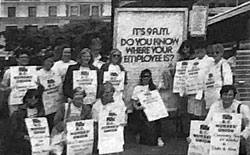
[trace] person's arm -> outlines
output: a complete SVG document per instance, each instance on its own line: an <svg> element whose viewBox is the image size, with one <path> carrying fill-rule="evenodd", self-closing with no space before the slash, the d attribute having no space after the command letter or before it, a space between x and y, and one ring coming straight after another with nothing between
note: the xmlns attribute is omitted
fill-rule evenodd
<svg viewBox="0 0 250 155"><path fill-rule="evenodd" d="M10 69L7 69L4 74L3 77L1 84L5 86L6 87L10 87Z"/></svg>
<svg viewBox="0 0 250 155"><path fill-rule="evenodd" d="M63 84L63 94L67 97L71 98L72 100L73 96L73 70L72 66L69 66L68 70L67 70Z"/></svg>
<svg viewBox="0 0 250 155"><path fill-rule="evenodd" d="M212 104L207 115L205 120L206 124L210 124L208 123L212 122L214 113L215 113L215 104L216 103Z"/></svg>
<svg viewBox="0 0 250 155"><path fill-rule="evenodd" d="M232 85L233 83L233 77L231 68L227 62L226 62L222 64L222 68L223 72L222 70L223 78L224 82L223 80L223 85Z"/></svg>
<svg viewBox="0 0 250 155"><path fill-rule="evenodd" d="M247 105L243 105L243 103L240 108L240 112L242 113L243 119L245 121L241 122L244 123L245 127L246 128L242 131L242 135L246 140L250 135L250 110L248 106Z"/></svg>
<svg viewBox="0 0 250 155"><path fill-rule="evenodd" d="M61 106L61 107L56 113L54 117L54 127L58 130L56 131L60 132L64 130L64 120L65 110L65 106Z"/></svg>

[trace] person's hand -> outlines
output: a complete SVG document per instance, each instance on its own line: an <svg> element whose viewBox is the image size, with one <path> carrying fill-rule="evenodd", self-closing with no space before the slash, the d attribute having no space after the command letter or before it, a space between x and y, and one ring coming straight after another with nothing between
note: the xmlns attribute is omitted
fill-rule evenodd
<svg viewBox="0 0 250 155"><path fill-rule="evenodd" d="M56 130L57 128L58 132L62 132L65 128L66 126L64 122L59 122L56 126Z"/></svg>
<svg viewBox="0 0 250 155"><path fill-rule="evenodd" d="M186 139L189 145L192 141L191 139L192 138L188 137Z"/></svg>
<svg viewBox="0 0 250 155"><path fill-rule="evenodd" d="M28 141L30 141L30 137L28 135L24 135L24 139Z"/></svg>
<svg viewBox="0 0 250 155"><path fill-rule="evenodd" d="M142 106L138 106L137 108L139 108L136 110L144 110L146 108Z"/></svg>

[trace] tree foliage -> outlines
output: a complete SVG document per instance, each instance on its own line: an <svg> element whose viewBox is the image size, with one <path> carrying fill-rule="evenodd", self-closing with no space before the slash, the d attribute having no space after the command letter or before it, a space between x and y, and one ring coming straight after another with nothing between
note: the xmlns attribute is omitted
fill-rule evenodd
<svg viewBox="0 0 250 155"><path fill-rule="evenodd" d="M89 19L87 20L78 20L70 21L70 23L65 25L61 27L50 27L46 26L39 29L30 28L22 29L12 29L5 32L4 33L6 40L6 50L10 51L14 50L18 47L27 48L31 50L31 54L35 55L39 53L41 49L45 49L48 47L59 47L58 49L63 46L67 45L75 49L75 53L78 53L83 47L88 47L90 42L91 38L95 37L99 37L102 41L103 45L102 54L107 55L112 47L112 42L111 23L99 20ZM60 54L60 49L58 53Z"/></svg>

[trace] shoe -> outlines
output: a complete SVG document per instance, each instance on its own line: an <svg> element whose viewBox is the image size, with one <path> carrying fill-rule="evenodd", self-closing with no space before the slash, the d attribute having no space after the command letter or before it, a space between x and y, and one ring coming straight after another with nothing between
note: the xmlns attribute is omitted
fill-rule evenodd
<svg viewBox="0 0 250 155"><path fill-rule="evenodd" d="M163 147L164 146L164 142L163 141L159 136L158 141L158 145L159 147Z"/></svg>

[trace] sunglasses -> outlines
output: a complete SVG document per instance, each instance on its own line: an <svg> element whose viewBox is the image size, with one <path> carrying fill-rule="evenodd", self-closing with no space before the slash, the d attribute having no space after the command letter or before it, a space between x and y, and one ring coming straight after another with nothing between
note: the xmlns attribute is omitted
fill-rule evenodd
<svg viewBox="0 0 250 155"><path fill-rule="evenodd" d="M142 76L142 78L150 78L152 76L148 75L144 75L146 76Z"/></svg>
<svg viewBox="0 0 250 155"><path fill-rule="evenodd" d="M121 57L121 55L117 54L115 54L111 56L115 57Z"/></svg>

